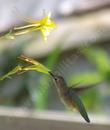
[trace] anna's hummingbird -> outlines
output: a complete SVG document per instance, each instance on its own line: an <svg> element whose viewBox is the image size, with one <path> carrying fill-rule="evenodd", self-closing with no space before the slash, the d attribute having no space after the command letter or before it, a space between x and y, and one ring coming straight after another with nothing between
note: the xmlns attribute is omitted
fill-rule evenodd
<svg viewBox="0 0 110 130"><path fill-rule="evenodd" d="M52 77L55 85L57 89L59 95L64 104L68 107L73 110L75 108L79 111L83 118L89 123L90 121L85 108L81 100L78 95L80 92L88 88L86 87L82 88L84 87L78 88L68 87L63 77L61 76L55 75L50 72L50 74Z"/></svg>

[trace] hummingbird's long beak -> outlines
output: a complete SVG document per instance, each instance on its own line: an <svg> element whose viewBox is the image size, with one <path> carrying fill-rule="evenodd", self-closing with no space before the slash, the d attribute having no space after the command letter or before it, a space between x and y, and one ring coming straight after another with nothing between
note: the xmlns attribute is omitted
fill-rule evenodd
<svg viewBox="0 0 110 130"><path fill-rule="evenodd" d="M49 72L50 75L54 78L55 78L55 75L51 72Z"/></svg>

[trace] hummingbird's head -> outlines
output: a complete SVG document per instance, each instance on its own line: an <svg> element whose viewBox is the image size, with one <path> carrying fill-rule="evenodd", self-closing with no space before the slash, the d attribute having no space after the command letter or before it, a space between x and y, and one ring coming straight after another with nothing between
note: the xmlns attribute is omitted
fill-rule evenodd
<svg viewBox="0 0 110 130"><path fill-rule="evenodd" d="M54 75L54 74L50 72L51 77L52 76L54 83L58 86L62 86L65 82L63 77L58 75Z"/></svg>

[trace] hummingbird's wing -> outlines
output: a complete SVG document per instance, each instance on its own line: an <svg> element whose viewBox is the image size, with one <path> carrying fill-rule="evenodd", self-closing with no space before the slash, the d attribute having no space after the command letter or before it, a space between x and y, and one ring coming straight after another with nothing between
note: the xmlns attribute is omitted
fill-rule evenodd
<svg viewBox="0 0 110 130"><path fill-rule="evenodd" d="M73 91L72 92L70 88L69 90L69 95L70 95L73 102L80 113L85 120L89 123L90 121L85 108L81 100L77 94Z"/></svg>
<svg viewBox="0 0 110 130"><path fill-rule="evenodd" d="M75 91L77 95L78 93L78 95L82 93L82 92L86 92L85 91L94 87L96 86L94 85L84 85L86 86L75 87L71 86L70 89L74 91L74 93Z"/></svg>

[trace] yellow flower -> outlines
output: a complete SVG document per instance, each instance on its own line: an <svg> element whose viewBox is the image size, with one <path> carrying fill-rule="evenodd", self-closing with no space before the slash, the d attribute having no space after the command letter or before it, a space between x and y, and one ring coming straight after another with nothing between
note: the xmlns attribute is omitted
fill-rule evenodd
<svg viewBox="0 0 110 130"><path fill-rule="evenodd" d="M24 55L22 55L18 58L28 63L33 64L31 66L27 67L25 67L27 68L23 70L33 70L47 74L49 74L50 70L42 64L35 60Z"/></svg>
<svg viewBox="0 0 110 130"><path fill-rule="evenodd" d="M44 40L46 41L48 36L50 35L51 30L55 28L56 26L54 22L50 19L51 15L51 13L49 13L45 18L40 21L40 25L41 25L39 28L39 30L41 30Z"/></svg>
<svg viewBox="0 0 110 130"><path fill-rule="evenodd" d="M55 28L56 26L55 22L52 20L51 19L51 13L47 13L49 14L47 15L42 19L38 21L37 20L33 20L28 18L23 18L24 21L28 23L28 25L23 26L19 27L15 27L11 30L9 31L11 32L10 35L12 37L19 35L20 35L34 31L38 30L41 31L42 35L43 35L43 39L46 41L48 36L50 35L51 30Z"/></svg>

